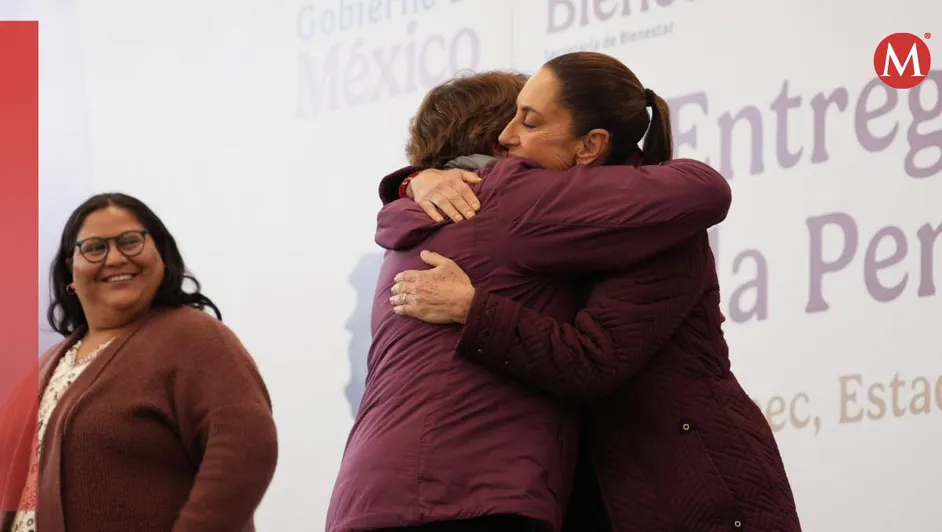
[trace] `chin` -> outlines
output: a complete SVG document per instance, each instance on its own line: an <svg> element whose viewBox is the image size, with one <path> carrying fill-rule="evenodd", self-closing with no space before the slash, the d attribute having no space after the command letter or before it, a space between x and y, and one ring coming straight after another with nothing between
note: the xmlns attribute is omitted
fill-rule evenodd
<svg viewBox="0 0 942 532"><path fill-rule="evenodd" d="M138 303L140 299L139 297L117 297L113 298L109 298L106 303L110 308L116 311L126 311L134 308Z"/></svg>

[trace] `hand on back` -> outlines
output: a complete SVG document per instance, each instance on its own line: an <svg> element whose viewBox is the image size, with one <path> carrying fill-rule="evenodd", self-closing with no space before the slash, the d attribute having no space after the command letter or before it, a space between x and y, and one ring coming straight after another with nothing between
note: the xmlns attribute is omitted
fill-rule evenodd
<svg viewBox="0 0 942 532"><path fill-rule="evenodd" d="M421 172L410 181L407 188L409 196L436 222L443 222L446 216L456 223L473 217L480 208L480 203L469 185L479 183L483 180L473 172L457 169L440 170L436 169L429 169Z"/></svg>

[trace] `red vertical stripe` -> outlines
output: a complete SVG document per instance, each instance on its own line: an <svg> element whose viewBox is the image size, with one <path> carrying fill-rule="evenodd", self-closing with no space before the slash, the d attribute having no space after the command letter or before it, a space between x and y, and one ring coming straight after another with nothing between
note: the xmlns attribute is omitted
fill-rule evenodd
<svg viewBox="0 0 942 532"><path fill-rule="evenodd" d="M38 218L38 22L0 22L0 511L15 510L25 480L30 448L36 428L36 407L38 400L37 362L38 358L39 271Z"/></svg>

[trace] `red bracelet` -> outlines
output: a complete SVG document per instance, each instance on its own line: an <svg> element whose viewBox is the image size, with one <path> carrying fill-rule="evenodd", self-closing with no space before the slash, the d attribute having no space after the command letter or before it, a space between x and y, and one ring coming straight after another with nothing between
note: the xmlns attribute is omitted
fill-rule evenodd
<svg viewBox="0 0 942 532"><path fill-rule="evenodd" d="M408 186L412 179L414 179L422 171L420 170L414 172L404 179L399 188L399 199L408 197L407 190Z"/></svg>

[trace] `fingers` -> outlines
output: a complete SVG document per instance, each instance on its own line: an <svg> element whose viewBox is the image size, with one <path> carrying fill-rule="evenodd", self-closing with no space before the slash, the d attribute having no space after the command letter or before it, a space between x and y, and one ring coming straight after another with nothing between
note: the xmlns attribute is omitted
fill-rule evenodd
<svg viewBox="0 0 942 532"><path fill-rule="evenodd" d="M395 305L393 308L393 312L398 315L403 316L417 318L419 317L418 312L416 308L408 305Z"/></svg>
<svg viewBox="0 0 942 532"><path fill-rule="evenodd" d="M413 283L403 282L396 282L389 291L395 296L404 296L414 292L415 291ZM390 302L396 303L391 297Z"/></svg>
<svg viewBox="0 0 942 532"><path fill-rule="evenodd" d="M452 262L451 260L444 256L434 252L424 250L420 253L420 257L425 263L435 267L448 264Z"/></svg>
<svg viewBox="0 0 942 532"><path fill-rule="evenodd" d="M418 280L418 276L419 272L414 270L406 270L401 272L394 277L394 281L398 283L412 283Z"/></svg>
<svg viewBox="0 0 942 532"><path fill-rule="evenodd" d="M473 172L463 170L459 170L462 180L467 183L474 184L480 183L482 180L482 178Z"/></svg>
<svg viewBox="0 0 942 532"><path fill-rule="evenodd" d="M479 209L480 204L476 196L468 184L461 182L454 184L451 188L443 190L442 193L452 205L468 219L472 218Z"/></svg>
<svg viewBox="0 0 942 532"><path fill-rule="evenodd" d="M461 170L461 181L452 184L452 189L459 199L450 198L453 203L467 218L471 218L480 208L480 203L468 183L473 184L479 183L483 180L472 172ZM469 209L462 208L465 204ZM455 201L462 201L463 203L459 204Z"/></svg>
<svg viewBox="0 0 942 532"><path fill-rule="evenodd" d="M443 189L440 193L446 203L453 207L456 211L466 219L470 219L474 217L476 211L467 200L467 196L470 196L472 202L477 202L476 198L468 185L460 182L459 186L467 191L465 192L460 192L454 188Z"/></svg>
<svg viewBox="0 0 942 532"><path fill-rule="evenodd" d="M444 183L439 186L429 194L428 200L455 222L473 218L480 207L480 204L471 188L463 180L458 182Z"/></svg>
<svg viewBox="0 0 942 532"><path fill-rule="evenodd" d="M479 211L480 207L480 203L477 198L472 189L466 185L458 190L458 192L462 200L473 210L470 217L474 217L473 216L475 212Z"/></svg>
<svg viewBox="0 0 942 532"><path fill-rule="evenodd" d="M468 183L479 183L482 179L472 172L455 169L449 170L427 170L415 178L410 184L413 188L414 199L428 216L436 222L442 222L445 216L456 223L473 217L480 208L480 203ZM420 177L428 178L419 182Z"/></svg>
<svg viewBox="0 0 942 532"><path fill-rule="evenodd" d="M393 306L403 306L408 305L412 303L409 299L409 294L401 293L390 296L389 301Z"/></svg>
<svg viewBox="0 0 942 532"><path fill-rule="evenodd" d="M429 217L438 223L444 221L444 217L440 213L438 209L431 201L426 200L417 203Z"/></svg>
<svg viewBox="0 0 942 532"><path fill-rule="evenodd" d="M427 201L421 203L428 203L439 210L456 223L464 220L465 219L459 212L450 200L446 196L439 192L440 193L433 193ZM422 210L428 211L424 206Z"/></svg>
<svg viewBox="0 0 942 532"><path fill-rule="evenodd" d="M406 271L397 275L394 279L395 281L389 291L394 295L390 298L390 302L394 304L403 304L405 299L393 299L399 296L404 297L408 295L415 295L418 285L418 272L412 271Z"/></svg>

